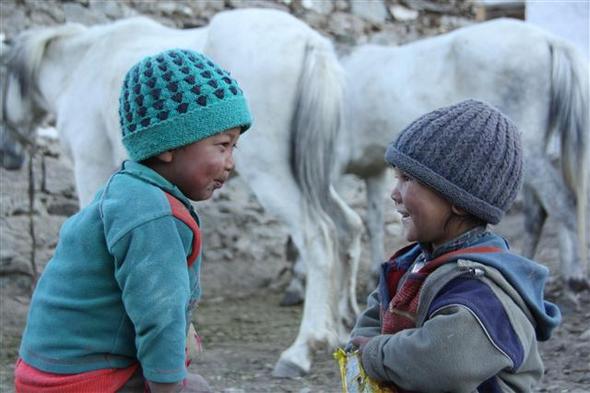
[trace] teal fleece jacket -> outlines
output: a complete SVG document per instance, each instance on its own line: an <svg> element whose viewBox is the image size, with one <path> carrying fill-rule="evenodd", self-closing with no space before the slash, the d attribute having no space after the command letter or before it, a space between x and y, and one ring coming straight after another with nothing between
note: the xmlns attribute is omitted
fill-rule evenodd
<svg viewBox="0 0 590 393"><path fill-rule="evenodd" d="M193 233L187 225L173 216L164 190L185 204L198 224L198 218L189 201L174 185L149 168L133 161L126 161L121 170L111 177L104 188L98 192L91 204L67 220L60 230L59 241L53 257L46 266L33 295L20 349L20 355L25 362L43 371L68 374L107 368L123 368L139 361L146 379L156 382L179 382L186 376L185 357L185 342L192 308L200 296L199 275L201 256L189 269L186 258L191 252Z"/></svg>

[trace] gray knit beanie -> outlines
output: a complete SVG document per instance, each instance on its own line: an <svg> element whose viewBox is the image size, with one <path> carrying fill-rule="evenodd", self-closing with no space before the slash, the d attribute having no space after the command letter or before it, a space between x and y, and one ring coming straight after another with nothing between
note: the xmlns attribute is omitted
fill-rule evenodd
<svg viewBox="0 0 590 393"><path fill-rule="evenodd" d="M246 99L236 80L210 59L201 53L184 49L171 49L142 59L129 70L124 80L120 95L119 117L123 136L122 141L132 160L140 161L169 150L193 143L231 128L240 127L243 132L250 127L252 120Z"/></svg>
<svg viewBox="0 0 590 393"><path fill-rule="evenodd" d="M432 188L453 204L491 224L497 224L513 202L521 186L523 169L520 133L515 125L502 113L484 102L473 100L467 100L451 106L438 109L422 116L409 125L388 147L385 156L387 162Z"/></svg>

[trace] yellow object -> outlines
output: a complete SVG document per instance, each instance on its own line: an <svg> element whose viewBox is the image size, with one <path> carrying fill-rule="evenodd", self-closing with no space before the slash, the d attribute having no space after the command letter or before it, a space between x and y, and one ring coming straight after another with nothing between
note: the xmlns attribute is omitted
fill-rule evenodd
<svg viewBox="0 0 590 393"><path fill-rule="evenodd" d="M360 353L356 351L346 353L342 348L338 348L333 355L338 362L341 375L342 387L342 393L395 393L395 390L387 387L383 387L377 382L373 380L367 375L362 367L360 357Z"/></svg>

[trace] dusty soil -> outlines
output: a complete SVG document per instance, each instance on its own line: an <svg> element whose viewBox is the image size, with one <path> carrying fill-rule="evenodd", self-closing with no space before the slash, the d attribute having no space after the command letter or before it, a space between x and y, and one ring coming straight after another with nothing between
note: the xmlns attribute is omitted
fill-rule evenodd
<svg viewBox="0 0 590 393"><path fill-rule="evenodd" d="M271 371L280 354L295 338L300 323L301 307L280 308L279 303L288 274L278 277L277 266L268 265L276 279L262 278L257 286L222 285L228 268L236 268L224 262L211 261L202 273L206 294L195 315L196 326L203 339L204 351L191 367L206 377L217 392L226 393L259 392L325 392L336 393L340 390L338 371L330 351L317 353L311 374L302 378L285 380L272 378ZM564 321L550 341L541 344L542 354L546 367L546 374L542 384L535 390L539 392L589 392L590 388L590 292L579 293L577 306L565 296L557 279L553 278L547 287L547 297L560 305L564 314ZM28 301L27 297L3 298L3 312L0 360L0 392L12 392L12 372L24 319L22 308ZM558 253L554 225L548 222L537 257L555 272ZM512 212L497 229L510 240L515 250L519 249L522 220L520 213ZM251 207L241 206L239 200L231 200L229 189L217 199L227 199L232 206L231 213L237 222L243 222ZM248 266L260 269L264 266L253 260L240 260L243 271L253 275L266 276L261 270L248 270ZM348 195L347 199L355 206L362 200L362 187L353 179L347 179L352 184L357 184L354 195ZM264 240L272 243L273 247L280 248L283 236ZM387 245L390 250L399 244L391 237ZM363 249L363 260L368 260L367 250ZM362 276L366 277L367 269L363 265ZM361 301L364 289L358 289ZM260 226L249 229L255 233Z"/></svg>
<svg viewBox="0 0 590 393"><path fill-rule="evenodd" d="M219 303L207 301L202 304L199 319L202 323L201 332L204 336L205 351L194 367L207 376L217 391L221 392L232 387L235 391L254 392L339 392L338 368L330 353L316 353L312 374L307 377L294 380L279 380L269 377L273 366L280 353L291 341L297 331L300 312L299 308L282 308L277 306L280 296L276 293L264 291L241 299ZM587 328L587 322L590 318L590 298L586 296L584 302L584 311L567 316L553 339L541 346L546 368L546 374L543 382L536 391L543 392L588 392L590 388L589 364L590 354L588 339L580 341L579 336Z"/></svg>

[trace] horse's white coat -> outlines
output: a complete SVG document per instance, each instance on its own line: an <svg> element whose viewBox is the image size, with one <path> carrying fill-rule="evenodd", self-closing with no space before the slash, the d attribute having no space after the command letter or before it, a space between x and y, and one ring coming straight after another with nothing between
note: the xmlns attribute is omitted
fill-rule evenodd
<svg viewBox="0 0 590 393"><path fill-rule="evenodd" d="M235 155L237 171L251 188L265 209L279 218L288 228L300 258L307 266L306 299L299 333L293 345L283 353L275 368L275 376L293 376L310 371L312 351L321 346L333 347L346 339L345 323L351 323L358 309L354 294L356 266L360 252L360 219L340 198L330 185L334 158L333 153L341 119L343 73L330 42L289 14L270 10L241 10L218 13L206 28L186 30L171 29L144 18L137 18L88 28L78 25L68 25L27 33L16 43L7 93L6 108L8 124L30 134L37 119L29 115L42 109L55 115L60 138L73 158L77 190L82 206L88 203L96 191L127 156L119 139L118 98L124 73L141 58L171 47L186 48L203 51L235 76L249 100L254 118L253 129L244 134ZM341 254L343 263L336 263Z"/></svg>
<svg viewBox="0 0 590 393"><path fill-rule="evenodd" d="M385 180L383 155L387 145L415 118L438 107L449 105L467 98L478 98L496 106L514 120L522 132L526 169L524 187L527 233L524 254L533 257L546 214L555 216L560 225L560 255L563 275L568 280L576 282L587 281L586 252L584 229L587 220L586 205L589 162L589 103L588 66L568 43L528 24L512 20L495 20L398 47L361 46L343 61L348 80L345 96L346 134L349 138L339 149L340 168L367 180L368 202L367 220L375 270L383 259L383 200ZM546 142L551 140L550 135L557 135L561 145L562 174L552 165Z"/></svg>

